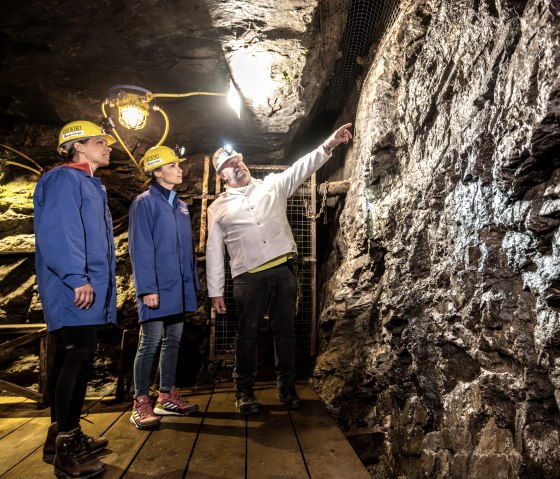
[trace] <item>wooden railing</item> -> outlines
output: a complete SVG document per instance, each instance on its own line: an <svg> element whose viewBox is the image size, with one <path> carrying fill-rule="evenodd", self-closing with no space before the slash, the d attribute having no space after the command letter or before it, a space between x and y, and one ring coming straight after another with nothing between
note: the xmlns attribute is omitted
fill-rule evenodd
<svg viewBox="0 0 560 479"><path fill-rule="evenodd" d="M0 379L0 389L34 400L40 408L47 406L48 402L46 398L46 349L47 331L44 324L10 324L6 325L0 325L0 333L4 335L10 333L17 333L22 335L14 339L6 341L0 344L0 363L11 356L16 348L24 345L36 340L40 340L39 369L39 392L18 385L4 380Z"/></svg>

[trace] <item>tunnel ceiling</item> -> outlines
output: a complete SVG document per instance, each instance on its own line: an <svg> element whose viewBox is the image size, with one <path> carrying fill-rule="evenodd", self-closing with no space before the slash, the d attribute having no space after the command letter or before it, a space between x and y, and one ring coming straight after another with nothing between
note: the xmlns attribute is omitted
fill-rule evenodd
<svg viewBox="0 0 560 479"><path fill-rule="evenodd" d="M224 98L198 96L185 99L158 99L157 104L165 109L170 118L171 126L166 145L184 144L189 154L210 153L228 139L256 162L282 162L284 153L303 117L310 112L326 80L324 65L319 58L333 42L322 39L321 48L317 48L318 1L298 0L275 1L263 0L241 1L202 0L114 2L110 0L90 2L30 0L26 2L7 0L2 3L0 25L0 140L41 161L51 157L55 146L55 137L61 125L77 118L102 119L100 107L110 87L117 84L137 85L156 93L180 93L198 91L225 92L231 77L241 91L243 105L240 120L227 106ZM148 127L136 134L120 129L125 140L137 158L161 137L164 123L157 113L151 112Z"/></svg>

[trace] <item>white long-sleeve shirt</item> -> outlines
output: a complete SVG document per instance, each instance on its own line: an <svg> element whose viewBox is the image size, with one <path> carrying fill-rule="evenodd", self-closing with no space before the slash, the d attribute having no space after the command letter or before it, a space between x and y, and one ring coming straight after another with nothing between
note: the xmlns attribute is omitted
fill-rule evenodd
<svg viewBox="0 0 560 479"><path fill-rule="evenodd" d="M228 249L232 278L288 253L297 253L297 247L286 215L287 200L308 177L325 163L331 157L321 146L298 160L291 166L281 173L268 175L262 180L252 179L247 186L239 188L229 188L216 199L208 209L208 237L206 257L207 284L209 297L223 296L225 281L224 259L225 245Z"/></svg>

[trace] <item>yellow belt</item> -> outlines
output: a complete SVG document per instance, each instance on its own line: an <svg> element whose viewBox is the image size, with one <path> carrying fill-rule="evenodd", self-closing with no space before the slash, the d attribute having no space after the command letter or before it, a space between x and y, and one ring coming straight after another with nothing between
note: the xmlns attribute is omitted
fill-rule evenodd
<svg viewBox="0 0 560 479"><path fill-rule="evenodd" d="M250 273L254 273L266 270L282 264L286 262L293 257L293 253L287 253L276 258L264 264L250 270L249 271Z"/></svg>

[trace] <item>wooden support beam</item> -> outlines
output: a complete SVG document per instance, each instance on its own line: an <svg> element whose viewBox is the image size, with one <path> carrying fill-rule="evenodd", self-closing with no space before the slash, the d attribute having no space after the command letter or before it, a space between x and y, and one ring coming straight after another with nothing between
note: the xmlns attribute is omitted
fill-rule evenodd
<svg viewBox="0 0 560 479"><path fill-rule="evenodd" d="M217 314L215 309L211 307L210 322L210 331L209 354L209 358L212 362L216 359L215 352L215 346L216 326Z"/></svg>
<svg viewBox="0 0 560 479"><path fill-rule="evenodd" d="M311 317L310 340L310 356L314 357L317 353L317 306L316 302L317 294L317 273L316 268L317 248L316 244L317 228L315 220L310 222L311 236L311 258L308 258L310 262L309 263L311 275ZM316 173L312 173L310 180L311 185L310 194L310 199L312 214L316 216L316 204L317 198L316 191L318 191L316 180ZM325 219L327 213L325 210L323 213Z"/></svg>
<svg viewBox="0 0 560 479"><path fill-rule="evenodd" d="M24 323L22 324L0 324L0 334L9 334L16 333L20 334L24 332L31 332L43 330L45 327L45 323Z"/></svg>
<svg viewBox="0 0 560 479"><path fill-rule="evenodd" d="M201 208L200 223L200 228L199 247L198 252L202 254L205 250L206 232L206 224L208 201L207 197L208 193L209 180L210 162L209 156L205 155L204 158L204 171L203 175L202 196Z"/></svg>
<svg viewBox="0 0 560 479"><path fill-rule="evenodd" d="M45 336L47 332L46 328L41 329L41 330L27 334L15 339L0 344L0 360L1 360L10 355L14 348L21 346L41 337Z"/></svg>
<svg viewBox="0 0 560 479"><path fill-rule="evenodd" d="M325 186L326 188L327 197L330 197L344 195L348 192L351 184L351 179L339 181L321 183L318 187L318 191L321 196L325 194Z"/></svg>
<svg viewBox="0 0 560 479"><path fill-rule="evenodd" d="M24 387L2 380L0 380L0 390L4 390L36 401L42 408L43 395Z"/></svg>
<svg viewBox="0 0 560 479"><path fill-rule="evenodd" d="M48 349L54 347L52 335L46 335L40 338L39 365L39 379L38 383L39 387L39 393L42 397L41 402L45 407L49 406L47 381L48 375L48 371L52 368L54 361L54 355L48 355Z"/></svg>
<svg viewBox="0 0 560 479"><path fill-rule="evenodd" d="M220 175L218 174L216 174L215 179L215 190L214 197L217 198L221 192L221 182Z"/></svg>
<svg viewBox="0 0 560 479"><path fill-rule="evenodd" d="M39 407L46 407L46 371L44 362L46 361L46 348L45 350L47 330L43 325L40 330L26 334L15 339L0 344L0 361L6 359L13 353L15 348L24 345L37 339L41 339L40 356L39 392L34 391L0 379L0 389L8 391L36 401ZM20 329L25 331L25 328Z"/></svg>

